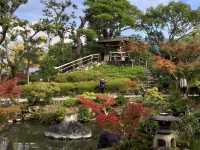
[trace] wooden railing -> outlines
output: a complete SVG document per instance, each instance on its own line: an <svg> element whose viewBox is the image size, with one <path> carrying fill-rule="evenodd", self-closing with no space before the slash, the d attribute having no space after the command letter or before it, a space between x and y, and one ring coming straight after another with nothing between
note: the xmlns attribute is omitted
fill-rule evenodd
<svg viewBox="0 0 200 150"><path fill-rule="evenodd" d="M73 61L60 66L54 68L60 72L68 72L81 68L85 66L87 66L96 62L100 62L100 54L93 54L86 56Z"/></svg>
<svg viewBox="0 0 200 150"><path fill-rule="evenodd" d="M149 64L148 60L138 57L137 58L135 57L136 58L131 58L130 61L131 61L131 65L132 67L136 65L139 66L144 66L142 67L148 68L149 66L148 62Z"/></svg>
<svg viewBox="0 0 200 150"><path fill-rule="evenodd" d="M124 64L127 65L131 65L132 67L137 65L138 66L142 66L146 68L150 67L148 66L149 62L148 60L141 57L131 57L128 52L124 52L120 51L122 52L110 52L109 57L109 63L115 64L118 65Z"/></svg>

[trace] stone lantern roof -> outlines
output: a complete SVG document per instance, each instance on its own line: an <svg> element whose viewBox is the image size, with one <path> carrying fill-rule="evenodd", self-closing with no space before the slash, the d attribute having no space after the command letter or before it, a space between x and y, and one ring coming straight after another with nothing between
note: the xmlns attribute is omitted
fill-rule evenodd
<svg viewBox="0 0 200 150"><path fill-rule="evenodd" d="M159 121L164 122L179 122L180 120L180 119L167 113L160 113L160 115L153 116L149 119L156 121L161 122Z"/></svg>

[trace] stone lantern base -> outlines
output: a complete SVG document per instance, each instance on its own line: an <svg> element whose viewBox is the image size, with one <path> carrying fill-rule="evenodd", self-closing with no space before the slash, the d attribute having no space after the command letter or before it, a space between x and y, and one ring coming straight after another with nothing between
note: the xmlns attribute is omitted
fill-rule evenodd
<svg viewBox="0 0 200 150"><path fill-rule="evenodd" d="M166 150L174 148L176 148L176 134L174 133L167 134L157 133L154 138L153 145L153 149L156 150Z"/></svg>

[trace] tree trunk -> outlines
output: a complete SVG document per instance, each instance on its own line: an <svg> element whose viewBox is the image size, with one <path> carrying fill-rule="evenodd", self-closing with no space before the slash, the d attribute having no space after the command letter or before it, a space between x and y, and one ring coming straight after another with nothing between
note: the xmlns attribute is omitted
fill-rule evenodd
<svg viewBox="0 0 200 150"><path fill-rule="evenodd" d="M30 74L29 73L30 63L28 59L26 70L26 76L27 84L31 83L30 82Z"/></svg>
<svg viewBox="0 0 200 150"><path fill-rule="evenodd" d="M77 58L81 56L82 43L81 38L79 33L77 36L77 46L75 51L76 55Z"/></svg>
<svg viewBox="0 0 200 150"><path fill-rule="evenodd" d="M5 27L4 29L3 27L2 36L0 39L0 43L1 45L4 41L6 37L6 32L7 34L8 27Z"/></svg>

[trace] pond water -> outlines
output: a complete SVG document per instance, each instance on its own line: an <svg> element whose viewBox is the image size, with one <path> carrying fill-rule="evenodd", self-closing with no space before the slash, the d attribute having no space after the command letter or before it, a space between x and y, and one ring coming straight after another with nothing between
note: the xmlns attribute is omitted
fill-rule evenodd
<svg viewBox="0 0 200 150"><path fill-rule="evenodd" d="M93 133L93 137L91 139L73 140L58 140L50 139L44 136L44 131L46 131L48 127L35 122L27 122L25 123L15 124L8 129L0 133L0 150L95 150L97 144L100 131L100 129L94 124L86 124L92 129ZM200 138L195 138L195 139L191 148L191 150L200 150Z"/></svg>
<svg viewBox="0 0 200 150"><path fill-rule="evenodd" d="M92 128L94 136L90 139L74 140L58 140L50 139L44 136L44 131L46 131L48 127L34 122L27 122L25 123L16 124L12 126L7 130L0 133L0 150L92 150L96 149L96 147L98 139L99 134L97 134L99 131L95 124L93 124L87 125Z"/></svg>

